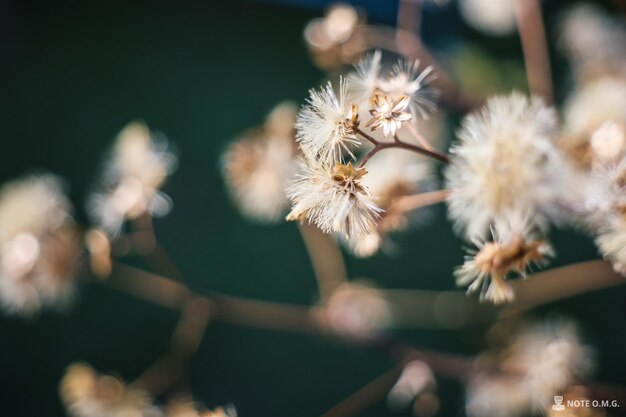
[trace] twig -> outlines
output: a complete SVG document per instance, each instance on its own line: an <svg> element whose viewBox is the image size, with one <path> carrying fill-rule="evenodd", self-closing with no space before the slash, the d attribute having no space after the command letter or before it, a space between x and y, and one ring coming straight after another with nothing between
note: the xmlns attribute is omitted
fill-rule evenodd
<svg viewBox="0 0 626 417"><path fill-rule="evenodd" d="M435 150L429 150L422 147L404 142L395 137L393 142L380 142L359 128L357 126L354 131L373 144L374 148L365 155L357 167L363 167L369 160L373 156L382 150L394 148L403 149L417 153L437 160L447 164L451 161L448 156Z"/></svg>
<svg viewBox="0 0 626 417"><path fill-rule="evenodd" d="M449 190L437 190L433 191L420 193L400 197L392 203L388 210L390 212L398 213L407 212L445 201L449 193Z"/></svg>
<svg viewBox="0 0 626 417"><path fill-rule="evenodd" d="M313 268L322 300L327 300L334 291L341 285L347 281L347 273L341 252L336 242L331 236L320 231L316 226L309 224L300 224L299 229L309 255Z"/></svg>
<svg viewBox="0 0 626 417"><path fill-rule="evenodd" d="M403 367L399 365L377 377L336 405L322 415L322 417L349 417L358 415L382 399L388 393L400 376L402 372Z"/></svg>
<svg viewBox="0 0 626 417"><path fill-rule="evenodd" d="M514 0L518 29L522 45L528 81L531 92L542 97L549 103L554 102L554 97L552 79L546 37L539 0Z"/></svg>

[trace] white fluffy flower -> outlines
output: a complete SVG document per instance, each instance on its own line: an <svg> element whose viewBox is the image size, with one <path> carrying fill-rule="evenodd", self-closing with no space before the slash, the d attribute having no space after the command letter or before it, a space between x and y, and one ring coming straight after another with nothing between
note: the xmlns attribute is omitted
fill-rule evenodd
<svg viewBox="0 0 626 417"><path fill-rule="evenodd" d="M118 234L126 220L137 218L144 214L162 216L168 213L171 207L171 203L168 197L159 191L167 176L172 173L176 165L176 157L167 150L167 142L163 140L155 140L154 136L144 124L134 122L128 125L118 134L111 157L107 162L102 182L102 190L93 194L88 201L88 209L95 222L112 235Z"/></svg>
<svg viewBox="0 0 626 417"><path fill-rule="evenodd" d="M371 201L370 193L362 183L363 178L367 173L366 169L353 167L349 162L347 165L337 164L333 167L313 161L301 160L302 171L289 187L288 192L293 204L291 212L288 216L289 220L306 220L317 225L321 230L327 233L335 232L348 236L361 236L373 232L381 210Z"/></svg>
<svg viewBox="0 0 626 417"><path fill-rule="evenodd" d="M358 120L358 110L355 105L350 103L347 94L347 83L346 79L341 79L338 93L336 94L330 81L322 90L310 90L310 97L299 112L296 123L296 138L303 152L310 158L318 158L328 164L340 162L344 154L352 155L351 147L360 144L353 130Z"/></svg>
<svg viewBox="0 0 626 417"><path fill-rule="evenodd" d="M500 36L512 33L516 29L515 7L514 0L459 0L459 10L465 21L475 28L491 35L495 35Z"/></svg>
<svg viewBox="0 0 626 417"><path fill-rule="evenodd" d="M581 343L575 323L562 320L531 327L519 333L504 352L497 366L502 373L491 371L478 375L471 380L468 389L467 411L469 416L492 417L527 415L538 410L544 410L552 404L554 395L561 393L581 378L588 376L593 368L592 354L590 348Z"/></svg>
<svg viewBox="0 0 626 417"><path fill-rule="evenodd" d="M427 86L435 77L432 67L427 67L420 71L420 61L406 61L400 60L390 69L384 69L381 61L382 55L380 51L376 51L362 59L355 65L356 71L349 75L350 85L350 94L362 110L371 108L375 97L379 95L388 97L393 101L405 97L409 98L408 107L415 123L419 118L426 119L436 108L435 104L436 92Z"/></svg>
<svg viewBox="0 0 626 417"><path fill-rule="evenodd" d="M461 142L452 149L453 159L446 171L447 188L451 190L448 202L449 215L456 227L470 239L479 239L484 237L492 226L500 232L515 218L532 220L534 226L545 227L554 206L567 194L567 178L568 166L553 143L557 125L555 113L536 98L529 99L519 94L515 93L508 96L501 96L490 99L481 111L467 116L463 121L458 136Z"/></svg>
<svg viewBox="0 0 626 417"><path fill-rule="evenodd" d="M76 263L80 252L74 223L70 214L71 205L64 193L61 181L52 175L40 175L13 181L5 185L0 191L0 304L8 313L30 314L35 312L45 305L61 305L73 293Z"/></svg>

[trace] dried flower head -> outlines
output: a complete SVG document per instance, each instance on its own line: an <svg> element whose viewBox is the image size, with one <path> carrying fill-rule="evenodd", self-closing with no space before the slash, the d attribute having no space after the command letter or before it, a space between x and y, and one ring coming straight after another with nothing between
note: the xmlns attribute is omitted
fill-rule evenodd
<svg viewBox="0 0 626 417"><path fill-rule="evenodd" d="M388 233L400 231L414 224L418 224L420 219L424 219L424 211L408 210L394 204L404 197L428 190L432 187L431 165L419 156L402 150L391 149L376 155L368 161L367 166L368 174L363 178L363 183L372 195L372 199L378 207L382 209L375 232L341 241L351 253L358 257L368 257L374 255L384 245L389 246Z"/></svg>
<svg viewBox="0 0 626 417"><path fill-rule="evenodd" d="M552 141L557 128L555 113L536 98L530 99L515 93L510 95L491 98L480 112L469 115L463 121L458 136L461 142L452 149L452 162L446 169L446 188L451 189L448 204L449 215L456 227L470 239L479 239L484 237L492 226L499 232L514 219L531 219L534 227L545 227L556 206L565 196L568 191L567 174L569 168Z"/></svg>
<svg viewBox="0 0 626 417"><path fill-rule="evenodd" d="M469 382L467 408L468 415L484 417L519 416L543 410L553 404L553 397L567 390L572 384L589 375L593 367L592 353L589 347L581 343L577 328L573 322L562 320L529 327L517 334L506 349L498 355L495 363L488 357L480 359L497 369L478 374Z"/></svg>
<svg viewBox="0 0 626 417"><path fill-rule="evenodd" d="M512 288L507 281L511 276L518 276L525 277L527 269L533 265L543 265L553 254L551 246L544 240L531 239L519 234L508 238L497 238L490 242L483 242L477 243L478 251L466 257L465 263L454 271L458 286L468 286L468 293L479 292L481 301L487 300L497 304L513 301L514 293Z"/></svg>
<svg viewBox="0 0 626 417"><path fill-rule="evenodd" d="M293 205L287 220L306 220L317 225L321 230L327 233L336 232L348 236L360 236L373 232L381 210L371 201L370 193L362 183L367 171L363 168L355 168L350 162L346 165L336 164L331 167L311 161L301 160L301 172L289 187L288 192Z"/></svg>
<svg viewBox="0 0 626 417"><path fill-rule="evenodd" d="M389 70L384 69L382 63L382 55L380 51L376 51L361 59L355 66L356 71L349 75L350 84L349 85L350 95L361 109L371 109L378 105L375 101L377 96L386 97L394 102L408 98L407 106L415 123L420 118L425 119L436 109L435 102L436 92L427 86L435 78L432 67L427 67L420 72L420 61L409 62L401 60Z"/></svg>
<svg viewBox="0 0 626 417"><path fill-rule="evenodd" d="M360 144L353 130L359 124L358 115L358 110L356 106L348 101L347 92L347 83L345 79L341 79L338 95L336 95L331 83L319 91L311 90L307 105L303 106L298 115L296 123L296 138L303 152L310 158L318 158L330 164L340 162L345 152L353 157L350 147Z"/></svg>
<svg viewBox="0 0 626 417"><path fill-rule="evenodd" d="M61 181L52 175L40 175L12 181L0 189L0 304L8 313L29 314L36 312L44 305L56 306L64 304L73 293L77 262L80 252L75 225L70 213L71 205L64 193Z"/></svg>
<svg viewBox="0 0 626 417"><path fill-rule="evenodd" d="M173 171L176 165L176 158L167 148L167 142L162 139L157 139L143 123L134 122L125 127L117 136L110 159L107 162L102 181L101 189L93 194L88 201L88 209L96 223L113 236L119 233L125 221L129 219L135 219L145 214L157 216L162 216L168 213L171 207L171 203L168 197L159 191L165 180Z"/></svg>
<svg viewBox="0 0 626 417"><path fill-rule="evenodd" d="M125 385L123 381L115 377L107 375L99 375L87 364L73 364L67 370L60 384L60 392L61 398L69 414L73 417L162 417L163 415L158 408L152 405L148 396L142 391L131 388Z"/></svg>
<svg viewBox="0 0 626 417"><path fill-rule="evenodd" d="M296 156L296 147L293 130L293 126L295 119L295 108L286 104L280 104L269 116L265 126L244 133L240 139L231 144L223 156L223 172L233 198L241 212L245 215L255 220L274 223L283 218L289 206L289 200L286 194L286 188L289 181L293 178L297 167Z"/></svg>
<svg viewBox="0 0 626 417"><path fill-rule="evenodd" d="M514 0L500 0L496 1L488 0L459 0L459 10L466 22L475 28L488 34L498 36L508 35L514 31L516 27L515 9Z"/></svg>
<svg viewBox="0 0 626 417"><path fill-rule="evenodd" d="M373 102L373 108L369 111L372 117L366 125L373 131L382 128L384 136L396 136L396 131L401 128L402 123L411 120L411 114L404 112L409 103L409 96L402 96L394 100L386 96L375 95Z"/></svg>

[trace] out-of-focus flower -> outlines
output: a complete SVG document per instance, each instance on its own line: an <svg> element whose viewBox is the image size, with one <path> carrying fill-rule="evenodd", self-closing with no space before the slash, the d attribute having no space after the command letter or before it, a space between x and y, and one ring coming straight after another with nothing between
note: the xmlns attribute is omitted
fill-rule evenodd
<svg viewBox="0 0 626 417"><path fill-rule="evenodd" d="M326 163L332 164L340 162L345 152L353 157L350 147L360 143L353 130L358 124L358 110L355 105L350 103L347 93L347 83L346 79L341 79L338 94L336 94L330 82L322 89L318 91L311 89L309 98L298 114L296 122L296 139L299 143L302 150L307 157L313 159L317 158Z"/></svg>
<svg viewBox="0 0 626 417"><path fill-rule="evenodd" d="M100 375L88 365L82 364L73 364L67 370L60 384L60 396L69 414L74 417L164 417L157 407L151 404L151 400L145 392L128 387L118 378L108 375Z"/></svg>
<svg viewBox="0 0 626 417"><path fill-rule="evenodd" d="M448 202L449 215L457 228L471 240L484 238L491 226L499 233L504 233L513 219L527 219L533 222L532 227L545 228L554 212L554 206L567 196L569 166L559 152L553 141L557 128L555 112L545 106L537 97L529 99L519 94L515 93L510 95L491 98L482 110L466 117L463 121L458 136L461 142L452 148L453 160L446 170L446 188L450 190Z"/></svg>
<svg viewBox="0 0 626 417"><path fill-rule="evenodd" d="M204 409L193 402L180 399L176 399L164 407L164 417L236 417L237 415L236 411L233 406L223 407L218 407L212 410Z"/></svg>
<svg viewBox="0 0 626 417"><path fill-rule="evenodd" d="M459 10L466 22L476 29L491 35L500 36L511 34L516 28L516 14L514 0L459 0Z"/></svg>
<svg viewBox="0 0 626 417"><path fill-rule="evenodd" d="M621 19L607 15L594 5L581 3L577 5L564 15L561 24L561 36L560 43L570 59L578 73L579 81L585 81L610 74L624 74L624 65L626 61L626 28Z"/></svg>
<svg viewBox="0 0 626 417"><path fill-rule="evenodd" d="M396 384L392 387L387 396L387 402L390 408L395 411L400 412L404 410L419 396L426 391L432 391L436 385L434 375L429 366L423 362L424 361L414 360L406 364Z"/></svg>
<svg viewBox="0 0 626 417"><path fill-rule="evenodd" d="M373 108L369 111L372 117L366 125L373 131L381 127L384 136L395 136L397 130L401 128L402 123L411 120L411 114L404 112L409 103L409 96L402 96L394 100L386 96L376 95L373 100Z"/></svg>
<svg viewBox="0 0 626 417"><path fill-rule="evenodd" d="M464 264L455 270L457 285L468 287L468 293L479 292L481 301L487 300L497 304L512 301L515 293L506 280L511 276L518 276L525 277L526 272L530 266L544 264L553 253L551 246L544 240L529 238L525 232L505 236L494 236L494 241L477 243L479 250L471 255L467 256Z"/></svg>
<svg viewBox="0 0 626 417"><path fill-rule="evenodd" d="M374 202L382 211L375 231L371 233L341 241L356 257L368 257L376 253L386 241L388 233L400 231L417 222L424 212L420 211L394 209L394 203L403 197L425 191L432 187L430 164L418 155L402 150L391 149L374 156L367 164L368 173L363 179L363 184L368 188Z"/></svg>
<svg viewBox="0 0 626 417"><path fill-rule="evenodd" d="M315 224L323 231L327 233L337 232L348 237L365 235L374 231L381 210L372 202L369 190L361 183L367 172L364 168L354 168L350 162L346 165L337 164L332 167L310 161L302 160L301 165L302 172L297 175L297 179L289 186L288 193L293 205L287 219L292 220L308 221Z"/></svg>
<svg viewBox="0 0 626 417"><path fill-rule="evenodd" d="M61 181L56 177L48 174L29 177L10 182L0 189L0 304L8 313L29 314L36 312L43 306L57 306L65 303L73 293L77 262L80 255L80 248L75 224L71 216L71 205L64 193Z"/></svg>
<svg viewBox="0 0 626 417"><path fill-rule="evenodd" d="M295 120L295 107L290 103L280 103L268 117L265 125L244 133L240 139L230 145L223 157L223 171L227 184L238 207L244 215L258 221L274 223L283 218L289 206L289 200L286 194L286 188L289 181L293 179L297 167L296 158L296 147L293 128Z"/></svg>
<svg viewBox="0 0 626 417"><path fill-rule="evenodd" d="M325 18L311 20L304 30L304 38L314 61L320 68L327 70L338 68L350 62L365 49L364 39L360 34L359 27L364 19L359 14L355 8L346 4L337 4L328 9Z"/></svg>
<svg viewBox="0 0 626 417"><path fill-rule="evenodd" d="M567 101L565 109L565 132L558 144L579 167L588 168L598 158L606 158L608 152L618 152L612 159L619 159L623 150L623 133L626 128L626 79L610 77L604 77L595 80L584 85L573 94Z"/></svg>
<svg viewBox="0 0 626 417"><path fill-rule="evenodd" d="M530 327L517 334L507 348L494 358L487 354L479 358L479 363L487 366L486 372L475 375L468 385L467 406L468 415L484 417L519 416L546 409L553 404L554 395L561 394L581 379L588 376L594 367L590 348L580 342L576 325L571 322L562 320Z"/></svg>
<svg viewBox="0 0 626 417"><path fill-rule="evenodd" d="M143 123L133 122L124 128L117 136L111 156L106 165L101 183L101 189L93 194L88 201L88 209L95 222L113 237L118 234L126 220L135 219L145 214L156 216L165 216L171 208L171 202L168 197L159 190L167 178L174 170L176 166L176 158L167 148L167 142L163 139L158 139Z"/></svg>
<svg viewBox="0 0 626 417"><path fill-rule="evenodd" d="M420 61L408 62L401 60L389 70L384 69L382 63L382 55L380 51L376 51L361 59L355 66L356 71L349 75L349 93L351 98L361 110L370 109L376 105L377 96L387 97L394 102L399 102L408 96L408 103L406 107L410 110L414 123L419 119L426 119L436 108L435 102L436 92L427 86L435 78L432 67L427 67L420 72Z"/></svg>
<svg viewBox="0 0 626 417"><path fill-rule="evenodd" d="M391 309L388 302L376 288L363 283L346 283L337 288L328 299L322 309L323 316L322 320L334 331L344 336L367 339L376 336L390 324L392 319Z"/></svg>

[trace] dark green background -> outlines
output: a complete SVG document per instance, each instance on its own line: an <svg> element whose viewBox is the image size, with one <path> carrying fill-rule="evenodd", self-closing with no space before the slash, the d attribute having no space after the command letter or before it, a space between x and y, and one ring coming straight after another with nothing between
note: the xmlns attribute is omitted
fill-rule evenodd
<svg viewBox="0 0 626 417"><path fill-rule="evenodd" d="M249 224L239 216L228 199L219 172L219 156L227 143L245 128L260 123L272 106L283 99L304 100L307 89L318 84L324 75L311 65L300 36L304 24L321 11L245 1L189 3L173 2L52 2L39 4L14 1L0 4L1 50L0 181L43 169L67 178L79 221L85 221L83 201L115 133L131 120L144 119L154 129L164 132L177 147L181 166L164 188L176 203L172 213L156 225L160 239L195 288L255 298L307 304L315 300L316 284L303 246L294 224L266 227ZM67 314L47 313L34 321L0 317L0 417L61 416L63 412L57 396L57 384L65 366L76 360L86 360L102 371L111 371L131 380L165 351L177 317L173 313L94 284L82 284L77 302ZM317 416L393 364L385 357L335 342L306 336L214 324L210 327L192 364L194 395L210 406L233 402L242 417ZM452 289L451 269L462 261L461 245L452 233L440 206L431 224L400 237L401 251L392 258L382 255L366 260L347 259L351 277L368 277L389 288ZM571 315L580 321L589 340L597 347L601 368L598 376L605 381L626 382L624 323L626 288L615 288L571 299L541 310ZM435 14L424 22L427 39L437 45L468 37L509 58L520 59L516 38L491 41L463 27L453 11L442 17ZM463 331L403 331L399 336L415 344L464 353L478 352L482 345L482 328ZM573 232L556 232L553 240L559 255L555 265L597 257L591 241ZM439 386L443 401L441 415L458 415L462 404L462 390L456 383L443 380ZM366 415L390 415L383 403ZM566 86L568 78L559 70L556 83Z"/></svg>

